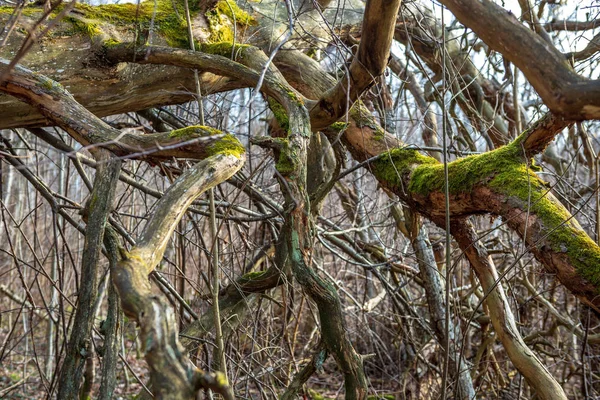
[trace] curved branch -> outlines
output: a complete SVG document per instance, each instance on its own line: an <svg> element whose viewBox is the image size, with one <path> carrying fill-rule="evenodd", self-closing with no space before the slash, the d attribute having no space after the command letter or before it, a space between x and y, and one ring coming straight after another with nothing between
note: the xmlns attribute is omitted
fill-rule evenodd
<svg viewBox="0 0 600 400"><path fill-rule="evenodd" d="M193 200L205 191L226 180L242 167L245 158L243 154L238 155L223 153L219 153L200 162L188 170L175 181L156 205L156 211L146 225L137 243L130 252L121 251L121 259L111 274L113 282L118 291L125 314L135 319L141 327L140 339L151 373L154 395L159 398L180 399L190 399L199 388L204 387L213 389L229 400L234 398L230 388L226 386L226 380L218 374L207 374L199 370L192 365L178 339L178 332L172 308L164 301L153 293L148 277L164 253L167 243L179 221Z"/></svg>
<svg viewBox="0 0 600 400"><path fill-rule="evenodd" d="M161 259L173 231L186 210L197 197L205 191L228 179L241 168L245 159L242 147L242 152L237 154L228 151L224 151L195 164L177 179L169 188L155 206L156 209L139 238L135 247L130 252L131 257L142 258L146 266L146 274L150 273Z"/></svg>
<svg viewBox="0 0 600 400"><path fill-rule="evenodd" d="M106 59L114 63L125 62L141 64L153 64L168 65L186 68L196 69L236 79L241 86L248 87L254 87L260 80L260 74L244 65L219 55L209 54L187 50L156 46L139 46L135 47L128 44L123 44L106 49ZM264 83L261 89L265 94L274 98L285 107L291 100L303 106L305 98L284 82L282 77L272 76L268 74L264 78ZM238 50L242 52L251 46L239 45ZM230 48L232 47L226 44L224 45Z"/></svg>
<svg viewBox="0 0 600 400"><path fill-rule="evenodd" d="M79 103L74 98L62 85L42 75L33 72L21 66L16 66L0 85L0 90L34 106L50 121L64 129L81 144L93 151L95 147L102 147L121 157L140 158L158 161L175 157L195 159L202 159L212 154L217 149L233 142L234 138L212 128L201 126L189 127L170 132L145 135L137 135L129 133L122 133L101 120ZM7 70L8 64L0 59L0 74Z"/></svg>
<svg viewBox="0 0 600 400"><path fill-rule="evenodd" d="M376 78L382 74L387 66L396 20L401 0L367 0L362 27L363 36L356 55L352 61L345 76L333 87L325 93L314 107L310 110L312 129L317 130L325 128L346 114L353 104L362 94L366 90L372 86Z"/></svg>
<svg viewBox="0 0 600 400"><path fill-rule="evenodd" d="M585 79L574 72L563 54L552 45L520 23L514 15L489 0L442 0L443 4L466 26L470 28L491 48L501 53L519 68L539 94L551 111L566 118L575 120L600 118L600 81Z"/></svg>

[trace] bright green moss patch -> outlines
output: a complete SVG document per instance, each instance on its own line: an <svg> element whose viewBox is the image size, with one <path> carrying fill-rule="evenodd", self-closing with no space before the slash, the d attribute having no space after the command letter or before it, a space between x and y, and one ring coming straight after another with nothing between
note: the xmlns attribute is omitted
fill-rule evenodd
<svg viewBox="0 0 600 400"><path fill-rule="evenodd" d="M540 218L544 225L548 239L554 252L565 253L569 256L571 264L576 268L580 275L600 290L600 247L586 234L561 203L553 196L549 196L549 189L531 170L527 169L525 165L521 164L499 174L490 181L489 186L496 191L518 198L523 204L522 209L528 209Z"/></svg>
<svg viewBox="0 0 600 400"><path fill-rule="evenodd" d="M511 144L484 154L471 156L459 159L448 164L449 184L449 192L453 195L470 192L476 185L485 185L497 192L518 200L520 208L538 216L543 223L548 240L555 252L566 253L582 277L600 289L600 249L579 226L562 204L548 193L550 188L527 166L522 156L519 139ZM421 155L416 150L402 149L394 149L372 163L373 172L379 180L384 182L391 188L405 190L402 183L408 181L408 191L425 196L433 192L443 192L445 184L443 166L432 158Z"/></svg>
<svg viewBox="0 0 600 400"><path fill-rule="evenodd" d="M208 147L207 153L209 156L217 154L232 155L240 159L245 152L245 148L241 143L234 135L230 134L226 134L225 136L217 141Z"/></svg>
<svg viewBox="0 0 600 400"><path fill-rule="evenodd" d="M282 84L278 84L281 89L286 92L290 100L294 101L298 106L304 106L304 102L302 98L300 98L296 92L292 90L289 90L289 87L285 86Z"/></svg>
<svg viewBox="0 0 600 400"><path fill-rule="evenodd" d="M312 400L331 400L331 398L327 397L325 397L316 391L312 389L309 389L308 392L309 395Z"/></svg>
<svg viewBox="0 0 600 400"><path fill-rule="evenodd" d="M206 13L206 17L209 23L209 29L210 33L209 40L211 42L228 42L230 43L234 41L234 37L233 26L231 22L220 14L215 10Z"/></svg>
<svg viewBox="0 0 600 400"><path fill-rule="evenodd" d="M219 138L208 146L206 152L208 157L217 154L222 154L233 155L239 158L245 153L245 148L235 136L231 134L227 134L217 129L207 126L197 125L175 130L168 135L171 137L186 141L201 137L208 137L218 135L223 135L223 137Z"/></svg>
<svg viewBox="0 0 600 400"><path fill-rule="evenodd" d="M216 135L224 133L223 132L214 128L206 126L196 125L198 126L191 126L175 130L174 129L168 136L175 138L187 139L191 139L204 136L209 136Z"/></svg>
<svg viewBox="0 0 600 400"><path fill-rule="evenodd" d="M279 125L285 132L289 132L290 127L289 126L289 118L286 111L282 105L273 99L269 98L268 101L269 107L273 114Z"/></svg>
<svg viewBox="0 0 600 400"><path fill-rule="evenodd" d="M75 7L76 12L83 15L88 23L99 25L99 22L107 22L118 27L123 27L134 32L138 28L142 35L147 38L147 33L151 28L165 39L169 45L176 47L190 48L187 31L187 25L183 17L184 11L182 4L176 0L157 0L156 5L154 1L143 1L139 5L130 3L122 4L113 4L94 6L79 3ZM191 9L191 13L197 10Z"/></svg>
<svg viewBox="0 0 600 400"><path fill-rule="evenodd" d="M437 162L435 159L421 155L417 150L411 149L398 149L394 149L385 154L377 160L371 163L372 170L375 176L381 181L385 182L390 188L402 187L402 178L411 173L412 169L416 166L420 166L420 168L431 165L436 166Z"/></svg>
<svg viewBox="0 0 600 400"><path fill-rule="evenodd" d="M255 280L259 279L267 274L267 271L253 271L247 273L243 275L239 278L238 283L246 283Z"/></svg>
<svg viewBox="0 0 600 400"><path fill-rule="evenodd" d="M468 192L475 186L485 181L495 174L503 173L503 179L511 179L512 171L515 166L522 165L523 162L519 147L508 145L481 155L474 155L456 160L448 164L449 186L449 193L454 194ZM443 165L429 157L425 157L429 162L420 167L416 168L410 182L409 190L421 194L426 195L433 191L444 191L444 180Z"/></svg>
<svg viewBox="0 0 600 400"><path fill-rule="evenodd" d="M580 275L596 287L597 290L600 294L600 249L596 244L585 232L567 227L561 227L551 234L552 239L555 247L559 247L562 250L565 245L571 262L576 268Z"/></svg>
<svg viewBox="0 0 600 400"><path fill-rule="evenodd" d="M102 31L100 27L100 23L96 20L90 20L85 18L81 18L65 17L65 21L69 22L72 24L74 31L83 33L91 38L101 35Z"/></svg>
<svg viewBox="0 0 600 400"><path fill-rule="evenodd" d="M255 19L246 12L238 7L234 0L220 0L212 11L208 11L205 15L209 24L210 35L208 40L212 43L226 42L230 43L234 43L234 25L242 27L256 24Z"/></svg>
<svg viewBox="0 0 600 400"><path fill-rule="evenodd" d="M243 55L244 49L251 47L250 45L238 44L236 42L235 46L232 42L218 42L214 43L204 43L200 45L200 51L210 54L219 55L226 57L231 57L232 53L237 56Z"/></svg>
<svg viewBox="0 0 600 400"><path fill-rule="evenodd" d="M237 24L244 25L252 25L256 24L256 20L246 12L240 8L234 1L224 0L220 0L217 4L215 8L218 12L227 16L233 21Z"/></svg>
<svg viewBox="0 0 600 400"><path fill-rule="evenodd" d="M341 122L336 122L332 124L331 124L329 128L330 128L336 132L338 132L338 133L343 131L347 128L348 124L349 123Z"/></svg>
<svg viewBox="0 0 600 400"><path fill-rule="evenodd" d="M183 17L184 13L182 2L178 0L157 0L156 5L154 1L145 1L139 4L113 4L93 6L85 4L76 4L73 9L53 31L54 34L63 35L77 33L82 33L92 38L103 34L102 27L105 22L123 30L132 32L141 41L146 40L151 28L162 37L170 46L189 48L189 43L187 33L187 25ZM36 17L42 15L43 11L42 7L28 7L23 8L22 15ZM12 14L14 10L12 7L0 7L0 14ZM61 5L50 15L50 19L54 19L65 6ZM198 9L190 9L192 13Z"/></svg>
<svg viewBox="0 0 600 400"><path fill-rule="evenodd" d="M103 46L107 48L117 46L123 43L115 39L111 38L112 39L105 40L102 44Z"/></svg>
<svg viewBox="0 0 600 400"><path fill-rule="evenodd" d="M374 131L373 135L373 139L379 141L384 139L385 137L385 132L381 127L377 126L377 127Z"/></svg>

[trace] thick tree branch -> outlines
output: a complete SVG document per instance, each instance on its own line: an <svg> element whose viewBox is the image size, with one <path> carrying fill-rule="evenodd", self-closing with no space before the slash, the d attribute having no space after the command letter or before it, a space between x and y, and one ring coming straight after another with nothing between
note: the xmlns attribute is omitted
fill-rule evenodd
<svg viewBox="0 0 600 400"><path fill-rule="evenodd" d="M572 70L565 56L552 45L520 23L512 14L490 0L443 0L442 3L466 26L470 28L491 48L501 53L521 70L552 112L571 120L594 119L600 118L600 81L590 80L581 77Z"/></svg>
<svg viewBox="0 0 600 400"><path fill-rule="evenodd" d="M600 262L600 249L578 225L567 210L551 195L536 175L527 169L527 162L531 156L543 150L547 145L569 122L557 116L548 115L529 129L510 145L491 152L458 160L450 164L450 178L457 188L452 197L450 214L457 217L469 215L491 213L505 216L510 222L510 210L528 215L527 209L529 204L537 207L547 224L528 224L527 228L532 231L527 236L537 258L573 293L600 313L600 274L593 265ZM362 112L360 106L356 105L350 115L351 119L343 132L343 138L356 161L363 161L389 151L394 165L384 158L374 162L371 170L382 185L387 187L429 219L437 219L445 214L442 189L443 181L442 167L432 159L418 155L417 150L401 150L402 143L382 130L366 111ZM301 76L294 71L312 71L315 75L324 73L311 65L315 61L297 52L289 52L276 59L277 65L291 83L302 89L303 83L297 81ZM413 170L423 163L427 164L423 170L436 171L433 175L424 175L423 182L432 183L435 176L437 190L429 192L424 197L410 189ZM494 192L484 187L500 176L514 184L510 193L504 192ZM310 79L317 91L328 82L328 78L315 76ZM494 207L489 196L497 196L498 202L504 207ZM509 189L508 185L499 182L498 188ZM541 201L528 203L530 195ZM544 238L545 242L537 243L532 237ZM509 200L519 198L517 202ZM382 168L376 167L381 162Z"/></svg>
<svg viewBox="0 0 600 400"><path fill-rule="evenodd" d="M158 161L175 157L194 159L201 159L213 154L215 149L231 143L235 138L208 127L199 126L186 128L170 132L144 135L136 135L128 133L122 133L101 120L74 99L72 95L60 84L40 74L35 73L17 65L0 85L0 90L34 106L50 121L64 129L82 145L89 146L91 152L97 147L105 148L119 156L131 158L140 158ZM7 63L0 61L0 74L8 67Z"/></svg>
<svg viewBox="0 0 600 400"><path fill-rule="evenodd" d="M310 110L312 129L317 130L323 129L344 116L364 91L373 85L375 79L383 73L388 61L394 30L396 18L400 4L400 0L367 0L362 27L363 38L357 52L350 65L346 74L336 85L324 93L316 105Z"/></svg>
<svg viewBox="0 0 600 400"><path fill-rule="evenodd" d="M230 388L225 385L226 379L213 374L207 374L197 369L191 364L178 340L178 334L172 308L152 292L148 276L162 257L169 239L178 223L194 199L210 188L224 181L234 174L244 164L244 154L232 154L224 151L198 163L188 170L175 181L156 205L156 211L146 225L137 243L130 252L121 251L121 260L111 274L114 284L118 291L125 314L135 319L141 327L141 340L146 358L151 371L151 378L155 397L162 398L190 400L200 387L210 388L220 393L229 400L234 398Z"/></svg>

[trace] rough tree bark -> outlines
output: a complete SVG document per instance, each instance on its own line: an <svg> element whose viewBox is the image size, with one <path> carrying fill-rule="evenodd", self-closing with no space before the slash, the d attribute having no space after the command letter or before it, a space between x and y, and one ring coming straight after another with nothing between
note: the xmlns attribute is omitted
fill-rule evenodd
<svg viewBox="0 0 600 400"><path fill-rule="evenodd" d="M314 237L307 183L307 150L311 132L324 131L335 141L340 135L349 152L369 170L382 185L417 212L441 226L445 216L444 175L441 163L405 146L381 128L358 99L385 69L393 36L405 41L406 19L397 27L396 16L400 2L368 1L366 6L358 50L343 78L338 83L314 61L298 51L279 52L263 77L261 73L266 57L256 48L229 42L216 44L201 31L197 38L207 42L199 52L156 46L136 46L130 43L132 33L123 28L91 40L84 35L76 35L76 41L58 39L57 49L76 44L82 45L58 67L38 70L60 79L65 85L20 67L9 72L7 62L0 62L0 91L28 102L33 108L0 96L3 112L0 128L59 125L80 143L99 152L154 161L175 157L203 160L183 174L159 201L160 207L131 252L121 251L119 264L111 272L125 312L139 322L156 396L167 398L190 398L199 387L213 387L227 396L233 396L216 376L203 374L190 364L178 343L171 309L151 293L147 277L161 258L171 232L193 199L205 190L229 178L244 163L243 149L234 137L202 126L149 135L123 135L97 117L191 100L191 95L161 91L176 85L191 87L192 69L198 70L207 93L260 85L259 90L283 107L288 126L283 138L272 137L255 140L258 145L275 150L281 189L286 201L279 259L287 259L297 281L318 306L324 347L335 359L345 378L347 399L365 398L368 384L359 357L346 334L340 300L333 286L313 272L311 249ZM494 327L515 367L523 374L541 399L563 399L565 393L524 343L518 332L495 270L466 220L469 215L500 215L524 240L530 252L574 294L594 310L600 313L600 249L530 168L530 158L542 151L571 120L597 118L600 114L598 82L585 79L571 70L565 56L498 6L488 1L446 0L442 3L489 45L519 67L552 112L508 144L488 153L456 160L448 165L452 233L479 277L486 294ZM492 141L495 147L507 142L507 129L494 115L482 90L475 89L470 99L464 101L465 111L473 101L479 116L493 124ZM247 284L247 292L263 290L279 283L280 271L272 271ZM464 79L452 90L459 94L474 81L482 88L491 84L470 77L468 61L462 71L450 71ZM447 73L451 67L441 65L430 47L415 48L432 69ZM46 64L52 52L39 46L23 62L38 67ZM93 72L95 83L82 76L67 79L65 70ZM106 216L110 195L96 212ZM99 218L97 231L88 225L89 232L102 232L105 221ZM74 368L71 361L65 363L63 375ZM2 54L18 45L11 41ZM93 8L80 11L94 16ZM165 41L181 45L178 41L168 37ZM61 387L58 393L75 393ZM82 61L93 54L90 65ZM464 56L457 50L450 58ZM124 43L114 44L117 35ZM344 117L346 124L334 123Z"/></svg>

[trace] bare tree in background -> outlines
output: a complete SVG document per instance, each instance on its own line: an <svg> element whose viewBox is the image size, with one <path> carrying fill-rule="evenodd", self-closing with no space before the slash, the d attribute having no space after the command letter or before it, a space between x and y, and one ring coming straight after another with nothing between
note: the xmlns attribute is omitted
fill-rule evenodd
<svg viewBox="0 0 600 400"><path fill-rule="evenodd" d="M600 397L600 218L597 122L600 115L596 5L520 1L510 4L481 0L335 2L290 0L257 2L164 0L102 5L46 2L41 6L6 1L0 10L0 157L2 234L0 238L0 397L75 399L139 396L169 399L221 398L403 399L430 398L575 399Z"/></svg>

